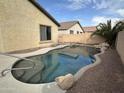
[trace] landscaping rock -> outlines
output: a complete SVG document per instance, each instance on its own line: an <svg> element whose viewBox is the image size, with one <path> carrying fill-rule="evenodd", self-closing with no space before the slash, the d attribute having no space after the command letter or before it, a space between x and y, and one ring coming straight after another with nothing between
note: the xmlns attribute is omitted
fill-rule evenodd
<svg viewBox="0 0 124 93"><path fill-rule="evenodd" d="M70 88L71 88L74 83L74 76L72 74L68 74L64 76L57 77L55 80L60 88L64 90L66 90Z"/></svg>

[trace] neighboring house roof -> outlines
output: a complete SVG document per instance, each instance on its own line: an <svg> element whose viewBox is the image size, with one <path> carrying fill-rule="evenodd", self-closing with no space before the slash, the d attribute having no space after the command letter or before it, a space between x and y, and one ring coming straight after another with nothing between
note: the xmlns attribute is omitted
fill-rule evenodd
<svg viewBox="0 0 124 93"><path fill-rule="evenodd" d="M60 25L59 30L67 30L73 26L78 23L83 31L84 31L82 27L79 22L80 21L70 21L66 22L61 22Z"/></svg>
<svg viewBox="0 0 124 93"><path fill-rule="evenodd" d="M95 32L96 30L96 26L90 26L88 27L83 27L84 31L87 32Z"/></svg>
<svg viewBox="0 0 124 93"><path fill-rule="evenodd" d="M47 12L40 4L35 1L37 0L27 0L30 2L43 13L50 19L58 26L60 26L60 24Z"/></svg>

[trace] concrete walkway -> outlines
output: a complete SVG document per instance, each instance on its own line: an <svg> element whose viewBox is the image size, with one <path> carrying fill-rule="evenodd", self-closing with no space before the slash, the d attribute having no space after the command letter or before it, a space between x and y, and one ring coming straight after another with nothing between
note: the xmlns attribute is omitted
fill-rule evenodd
<svg viewBox="0 0 124 93"><path fill-rule="evenodd" d="M115 51L117 50L112 50L110 49L102 55L100 57L102 61L100 64L95 67L92 68L86 71L83 75L75 84L72 88L67 91L67 93L124 93L124 64L123 66L120 58L117 52Z"/></svg>

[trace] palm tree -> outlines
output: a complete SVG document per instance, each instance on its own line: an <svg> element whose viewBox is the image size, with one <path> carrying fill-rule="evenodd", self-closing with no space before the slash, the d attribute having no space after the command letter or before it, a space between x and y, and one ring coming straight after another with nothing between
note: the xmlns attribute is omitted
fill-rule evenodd
<svg viewBox="0 0 124 93"><path fill-rule="evenodd" d="M101 23L95 28L97 28L96 32L95 32L90 36L97 35L98 35L106 39L106 41L111 47L115 47L116 38L118 33L119 32L124 30L124 22L122 21L117 22L112 28L111 20L108 20L106 24L105 23Z"/></svg>

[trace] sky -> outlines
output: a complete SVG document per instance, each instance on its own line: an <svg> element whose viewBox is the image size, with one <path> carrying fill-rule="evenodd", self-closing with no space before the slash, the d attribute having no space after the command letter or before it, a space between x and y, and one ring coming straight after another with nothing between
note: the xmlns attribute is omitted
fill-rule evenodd
<svg viewBox="0 0 124 93"><path fill-rule="evenodd" d="M78 20L81 24L83 26L94 26L99 24L100 23L106 22L106 21L111 19L113 21L111 22L116 22L116 21L124 19L124 0L37 0L39 4L47 10L58 22L71 21Z"/></svg>

